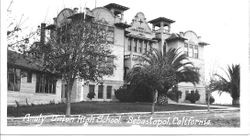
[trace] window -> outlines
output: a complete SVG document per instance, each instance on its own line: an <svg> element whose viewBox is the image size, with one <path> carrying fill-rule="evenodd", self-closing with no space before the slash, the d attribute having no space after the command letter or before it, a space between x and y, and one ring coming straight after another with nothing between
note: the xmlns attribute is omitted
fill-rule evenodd
<svg viewBox="0 0 250 140"><path fill-rule="evenodd" d="M8 68L8 77L7 75L8 81L8 90L13 91L20 91L21 77L21 71L20 69L12 68Z"/></svg>
<svg viewBox="0 0 250 140"><path fill-rule="evenodd" d="M150 41L149 46L149 50L152 51L152 43Z"/></svg>
<svg viewBox="0 0 250 140"><path fill-rule="evenodd" d="M195 45L194 50L194 58L198 58L198 47L199 46Z"/></svg>
<svg viewBox="0 0 250 140"><path fill-rule="evenodd" d="M98 99L102 99L103 97L103 85L99 85L98 88Z"/></svg>
<svg viewBox="0 0 250 140"><path fill-rule="evenodd" d="M107 86L107 99L111 99L112 90L112 86Z"/></svg>
<svg viewBox="0 0 250 140"><path fill-rule="evenodd" d="M114 42L114 27L108 27L107 35L107 39L109 43L113 44Z"/></svg>
<svg viewBox="0 0 250 140"><path fill-rule="evenodd" d="M142 53L143 43L143 41L140 41L139 44L140 44L139 48L139 52Z"/></svg>
<svg viewBox="0 0 250 140"><path fill-rule="evenodd" d="M145 43L145 53L146 53L148 48L147 47L147 40Z"/></svg>
<svg viewBox="0 0 250 140"><path fill-rule="evenodd" d="M95 93L95 85L89 85L89 93Z"/></svg>
<svg viewBox="0 0 250 140"><path fill-rule="evenodd" d="M129 69L128 67L124 67L124 79L125 79L128 73Z"/></svg>
<svg viewBox="0 0 250 140"><path fill-rule="evenodd" d="M196 71L198 74L200 70L200 68L197 67L193 70Z"/></svg>
<svg viewBox="0 0 250 140"><path fill-rule="evenodd" d="M55 77L56 76L54 76L50 74L37 74L36 77L36 93L44 93L55 94L56 92L56 81L57 81Z"/></svg>
<svg viewBox="0 0 250 140"><path fill-rule="evenodd" d="M27 74L27 81L28 83L32 83L32 72L28 71Z"/></svg>
<svg viewBox="0 0 250 140"><path fill-rule="evenodd" d="M114 70L114 66L113 68L114 62L114 58L112 57L107 57L107 61L106 68L111 68L111 72L113 75Z"/></svg>
<svg viewBox="0 0 250 140"><path fill-rule="evenodd" d="M128 50L131 51L132 51L132 39L130 37L128 40Z"/></svg>
<svg viewBox="0 0 250 140"><path fill-rule="evenodd" d="M184 43L184 52L188 57L188 44L186 43Z"/></svg>
<svg viewBox="0 0 250 140"><path fill-rule="evenodd" d="M189 44L189 53L188 51L189 57L193 57L193 45Z"/></svg>
<svg viewBox="0 0 250 140"><path fill-rule="evenodd" d="M134 43L135 43L134 46L134 52L137 52L137 40L135 40Z"/></svg>

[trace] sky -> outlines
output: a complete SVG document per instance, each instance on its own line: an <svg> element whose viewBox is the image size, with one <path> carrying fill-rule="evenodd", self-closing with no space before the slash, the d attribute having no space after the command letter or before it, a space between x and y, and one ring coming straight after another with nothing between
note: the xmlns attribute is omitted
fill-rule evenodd
<svg viewBox="0 0 250 140"><path fill-rule="evenodd" d="M155 1L149 0L14 0L10 8L12 10L11 14L18 21L22 18L23 22L22 26L24 26L26 30L34 30L42 22L49 23L53 23L53 18L64 8L73 8L77 7L82 10L85 6L91 9L105 5L111 3L116 3L131 8L124 13L124 20L130 23L137 12L143 12L145 15L148 21L158 17L164 17L177 21L171 25L171 32L184 32L188 30L192 30L202 37L202 40L210 44L209 46L205 46L205 66L206 78L207 80L212 72L223 72L220 70L228 65L241 63L243 57L248 51L248 14L248 0L153 0ZM4 3L6 10L11 0L6 0Z"/></svg>

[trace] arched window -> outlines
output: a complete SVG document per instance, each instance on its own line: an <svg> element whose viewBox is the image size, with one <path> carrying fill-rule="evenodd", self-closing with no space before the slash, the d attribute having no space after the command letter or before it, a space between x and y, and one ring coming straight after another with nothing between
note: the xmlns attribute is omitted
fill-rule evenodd
<svg viewBox="0 0 250 140"><path fill-rule="evenodd" d="M198 46L196 44L194 47L194 58L198 58Z"/></svg>
<svg viewBox="0 0 250 140"><path fill-rule="evenodd" d="M194 55L193 54L193 50L194 48L192 44L189 44L189 49L188 53L189 57L193 57Z"/></svg>

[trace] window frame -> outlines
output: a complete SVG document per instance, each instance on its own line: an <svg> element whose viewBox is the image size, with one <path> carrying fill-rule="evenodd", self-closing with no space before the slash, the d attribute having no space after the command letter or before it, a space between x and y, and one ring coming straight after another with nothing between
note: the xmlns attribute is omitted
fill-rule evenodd
<svg viewBox="0 0 250 140"><path fill-rule="evenodd" d="M194 47L193 46L195 45L189 44L188 47L189 50L188 51L189 57L194 57Z"/></svg>
<svg viewBox="0 0 250 140"><path fill-rule="evenodd" d="M188 43L184 43L184 53L187 55L185 56L189 56L189 48Z"/></svg>
<svg viewBox="0 0 250 140"><path fill-rule="evenodd" d="M27 71L27 83L32 83L32 74L34 74L30 71Z"/></svg>
<svg viewBox="0 0 250 140"><path fill-rule="evenodd" d="M137 52L137 40L135 38L134 43L134 52Z"/></svg>
<svg viewBox="0 0 250 140"><path fill-rule="evenodd" d="M16 68L12 67L11 68L7 68L7 74L8 72L7 76L8 90L9 91L20 91L21 87L21 69ZM13 79L10 79L10 75L13 75ZM9 81L12 80L14 81Z"/></svg>
<svg viewBox="0 0 250 140"><path fill-rule="evenodd" d="M98 85L98 99L103 99L104 87L104 85Z"/></svg>
<svg viewBox="0 0 250 140"><path fill-rule="evenodd" d="M106 90L107 99L111 99L112 97L112 86L108 86L107 85ZM109 91L109 89L110 89L110 90Z"/></svg>
<svg viewBox="0 0 250 140"><path fill-rule="evenodd" d="M36 86L35 93L44 94L56 94L56 86L57 80L55 76L51 74L37 73L36 76Z"/></svg>
<svg viewBox="0 0 250 140"><path fill-rule="evenodd" d="M198 45L195 45L194 48L194 58L198 58L197 59L199 58L199 52Z"/></svg>

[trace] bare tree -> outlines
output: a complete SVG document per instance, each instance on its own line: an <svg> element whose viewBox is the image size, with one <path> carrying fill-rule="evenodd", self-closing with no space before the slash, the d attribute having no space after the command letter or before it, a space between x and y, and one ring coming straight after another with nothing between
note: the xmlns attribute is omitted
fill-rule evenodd
<svg viewBox="0 0 250 140"><path fill-rule="evenodd" d="M33 40L37 37L39 33L38 30L32 31L27 31L25 26L24 25L24 24L27 19L28 18L24 18L24 15L21 15L21 17L15 17L12 12L12 8L11 8L14 2L13 0L9 3L9 5L7 9L7 44L8 49L13 50L20 52L22 52L28 48L31 44L32 41L29 41L33 39Z"/></svg>

